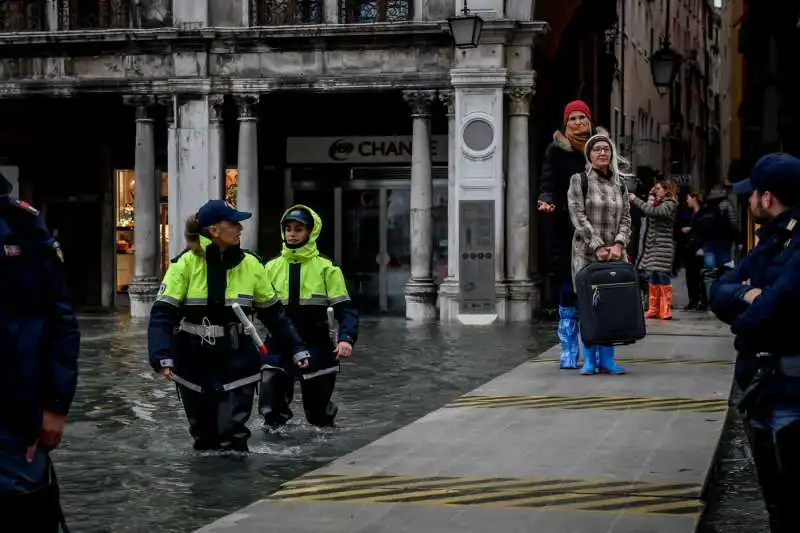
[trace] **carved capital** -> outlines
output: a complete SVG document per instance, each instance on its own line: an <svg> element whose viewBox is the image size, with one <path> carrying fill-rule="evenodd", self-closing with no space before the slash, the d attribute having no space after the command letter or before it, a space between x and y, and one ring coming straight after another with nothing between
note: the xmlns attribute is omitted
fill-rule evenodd
<svg viewBox="0 0 800 533"><path fill-rule="evenodd" d="M403 91L403 98L411 108L411 113L413 117L426 117L430 116L431 107L433 102L436 97L437 90L411 90L407 91Z"/></svg>
<svg viewBox="0 0 800 533"><path fill-rule="evenodd" d="M135 107L136 112L135 116L137 120L152 120L152 109L155 104L155 97L148 95L128 95L123 97L123 102L127 105Z"/></svg>
<svg viewBox="0 0 800 533"><path fill-rule="evenodd" d="M438 97L441 103L446 106L447 114L448 117L455 117L455 92L449 88L445 90L440 90L438 93Z"/></svg>
<svg viewBox="0 0 800 533"><path fill-rule="evenodd" d="M515 87L505 91L508 96L510 104L509 113L511 115L529 115L530 103L533 93L532 88L526 87Z"/></svg>
<svg viewBox="0 0 800 533"><path fill-rule="evenodd" d="M257 105L261 96L255 94L244 94L235 96L235 100L239 111L239 120L257 120Z"/></svg>
<svg viewBox="0 0 800 533"><path fill-rule="evenodd" d="M175 121L175 100L177 97L170 95L159 95L156 99L157 104L165 109L166 116L166 120L169 126L174 125Z"/></svg>
<svg viewBox="0 0 800 533"><path fill-rule="evenodd" d="M218 123L222 121L223 108L224 100L224 95L220 94L214 94L208 95L209 115L209 123Z"/></svg>

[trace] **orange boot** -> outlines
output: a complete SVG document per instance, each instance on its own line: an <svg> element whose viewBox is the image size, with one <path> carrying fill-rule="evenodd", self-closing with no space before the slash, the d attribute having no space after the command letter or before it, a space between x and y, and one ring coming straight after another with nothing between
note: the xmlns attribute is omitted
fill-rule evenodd
<svg viewBox="0 0 800 533"><path fill-rule="evenodd" d="M666 285L660 285L659 304L658 317L663 320L668 320L672 319L672 304L673 298L672 287L671 283Z"/></svg>
<svg viewBox="0 0 800 533"><path fill-rule="evenodd" d="M660 294L659 286L651 284L648 284L648 308L644 318L649 319L659 318L660 313L660 309L659 305L661 292Z"/></svg>

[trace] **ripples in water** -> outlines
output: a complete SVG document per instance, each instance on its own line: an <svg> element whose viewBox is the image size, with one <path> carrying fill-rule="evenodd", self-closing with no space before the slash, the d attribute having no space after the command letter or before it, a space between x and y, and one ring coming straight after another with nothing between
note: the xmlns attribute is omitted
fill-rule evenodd
<svg viewBox="0 0 800 533"><path fill-rule="evenodd" d="M438 408L454 398L533 357L555 343L554 324L503 326L473 329L456 326L416 326L400 318L364 319L356 356L345 363L334 399L340 405L337 430L320 430L305 424L297 394L294 406L296 417L283 432L269 433L262 431L256 414L251 418L251 453L226 455L193 452L185 420L172 384L154 376L146 362L145 326L122 316L84 317L80 383L63 447L54 454L63 490L62 500L70 527L77 533L157 531L161 533L188 532L267 495L284 482L362 446Z"/></svg>

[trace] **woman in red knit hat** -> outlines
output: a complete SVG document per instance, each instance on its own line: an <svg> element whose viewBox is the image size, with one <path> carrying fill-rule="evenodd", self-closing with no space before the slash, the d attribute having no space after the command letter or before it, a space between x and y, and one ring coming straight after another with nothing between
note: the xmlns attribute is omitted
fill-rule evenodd
<svg viewBox="0 0 800 533"><path fill-rule="evenodd" d="M573 289L571 275L571 249L574 230L567 207L567 193L572 175L585 171L587 163L584 151L587 140L595 133L608 133L602 127L593 132L591 110L587 104L579 99L566 104L563 115L563 128L554 132L553 141L546 150L539 183L538 211L549 214L547 225L548 269L554 276L554 285L559 292L559 319L558 333L561 344L560 368L565 369L578 369L580 355L577 312L577 298Z"/></svg>

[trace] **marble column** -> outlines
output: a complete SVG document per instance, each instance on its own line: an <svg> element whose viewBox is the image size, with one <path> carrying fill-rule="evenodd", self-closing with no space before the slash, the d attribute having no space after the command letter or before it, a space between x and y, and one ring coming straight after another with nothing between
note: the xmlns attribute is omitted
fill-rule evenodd
<svg viewBox="0 0 800 533"><path fill-rule="evenodd" d="M444 323L457 321L459 310L459 293L458 270L459 265L458 246L458 209L455 164L456 133L455 128L455 93L451 90L441 90L438 97L446 109L448 121L448 261L447 276L439 286L439 311L440 321Z"/></svg>
<svg viewBox="0 0 800 533"><path fill-rule="evenodd" d="M530 226L531 220L529 142L529 118L530 102L533 92L532 87L514 87L506 91L509 98L508 117L509 121L508 174L506 193L506 275L509 294L507 320L511 322L526 322L531 320L534 303L535 287L530 277Z"/></svg>
<svg viewBox="0 0 800 533"><path fill-rule="evenodd" d="M436 320L436 310L435 306L436 290L432 274L433 230L432 208L433 188L430 147L430 117L431 107L436 95L436 90L403 91L403 98L411 107L413 123L411 184L410 201L410 226L411 276L405 287L406 307L406 317L411 320L422 322L430 322Z"/></svg>
<svg viewBox="0 0 800 533"><path fill-rule="evenodd" d="M224 95L218 94L208 96L208 159L209 179L213 185L210 191L211 195L211 199L225 199L226 174L225 147L225 133L223 121L223 113Z"/></svg>
<svg viewBox="0 0 800 533"><path fill-rule="evenodd" d="M259 180L258 157L258 140L256 108L259 99L258 95L241 95L236 98L239 111L238 168L238 187L236 199L236 206L238 210L249 212L253 214L252 218L243 222L242 247L255 251L258 251L259 217Z"/></svg>
<svg viewBox="0 0 800 533"><path fill-rule="evenodd" d="M153 304L160 285L159 276L159 233L158 182L156 178L155 163L154 123L150 112L155 101L152 97L133 96L127 99L127 103L136 107L136 128L134 208L135 218L134 245L135 249L134 270L134 277L129 287L130 307L131 316L135 318L147 317Z"/></svg>

